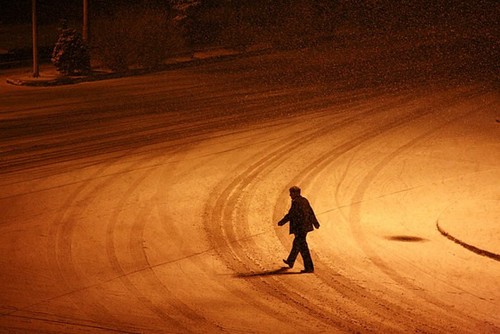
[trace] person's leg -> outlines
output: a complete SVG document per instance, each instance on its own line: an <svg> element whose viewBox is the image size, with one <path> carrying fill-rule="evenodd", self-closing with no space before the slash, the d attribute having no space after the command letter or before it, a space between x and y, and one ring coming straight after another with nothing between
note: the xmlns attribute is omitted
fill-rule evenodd
<svg viewBox="0 0 500 334"><path fill-rule="evenodd" d="M292 248L288 257L284 262L290 266L290 268L292 268L296 259L298 255L300 250L298 242L297 236L295 236Z"/></svg>
<svg viewBox="0 0 500 334"><path fill-rule="evenodd" d="M307 234L297 236L297 245L299 249L299 251L303 259L304 265L304 270L308 272L310 272L314 271L314 267L310 253L306 239Z"/></svg>

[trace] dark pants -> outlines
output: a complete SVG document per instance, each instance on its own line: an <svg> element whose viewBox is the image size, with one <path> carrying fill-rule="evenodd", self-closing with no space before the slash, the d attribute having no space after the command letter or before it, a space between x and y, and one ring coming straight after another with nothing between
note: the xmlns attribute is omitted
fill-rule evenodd
<svg viewBox="0 0 500 334"><path fill-rule="evenodd" d="M296 234L293 242L293 246L287 259L287 261L292 267L299 253L301 254L304 264L305 270L314 270L314 268L310 253L306 239L307 233L301 234Z"/></svg>

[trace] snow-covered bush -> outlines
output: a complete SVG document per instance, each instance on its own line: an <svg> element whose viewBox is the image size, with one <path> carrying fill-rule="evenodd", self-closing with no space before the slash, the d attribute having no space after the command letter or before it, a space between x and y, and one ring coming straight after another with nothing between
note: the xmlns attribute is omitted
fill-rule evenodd
<svg viewBox="0 0 500 334"><path fill-rule="evenodd" d="M51 61L56 67L58 71L64 75L87 74L90 70L90 58L89 49L79 33L74 29L63 27L59 29L59 36L52 53Z"/></svg>

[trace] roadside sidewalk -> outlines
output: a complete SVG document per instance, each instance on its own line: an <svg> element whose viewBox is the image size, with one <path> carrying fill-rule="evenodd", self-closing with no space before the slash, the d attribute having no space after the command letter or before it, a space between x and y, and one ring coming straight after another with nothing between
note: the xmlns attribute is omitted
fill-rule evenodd
<svg viewBox="0 0 500 334"><path fill-rule="evenodd" d="M9 75L6 80L8 84L20 86L52 86L73 84L83 82L94 81L128 76L140 74L138 71L129 71L117 73L93 70L92 72L87 75L71 76L65 76L60 74L55 67L49 64L45 64L39 68L39 77L33 77L32 73L28 73L25 69L20 70L20 72ZM140 72L144 74L144 71Z"/></svg>
<svg viewBox="0 0 500 334"><path fill-rule="evenodd" d="M250 56L268 52L272 49L268 46L254 46L243 52L224 48L208 50L196 52L189 56L176 57L167 59L163 65L155 69L144 69L140 68L132 69L122 72L114 72L95 67L89 75L73 76L65 76L60 74L52 64L44 64L40 66L38 78L33 77L32 70L25 68L20 68L18 72L14 69L7 75L6 82L12 85L23 86L50 86L74 84L84 82L118 78L164 71L179 68L198 65L221 60L225 60L238 57Z"/></svg>
<svg viewBox="0 0 500 334"><path fill-rule="evenodd" d="M50 86L74 83L77 78L81 80L94 75L92 74L85 76L73 76L69 77L60 75L54 66L47 64L42 64L39 69L39 77L33 77L32 69L20 68L19 71L11 70L12 73L7 77L6 82L13 85L24 86Z"/></svg>

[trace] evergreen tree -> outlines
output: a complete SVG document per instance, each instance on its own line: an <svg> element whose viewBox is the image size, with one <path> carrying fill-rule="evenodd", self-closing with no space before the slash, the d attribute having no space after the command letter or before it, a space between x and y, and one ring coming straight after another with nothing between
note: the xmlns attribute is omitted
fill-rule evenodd
<svg viewBox="0 0 500 334"><path fill-rule="evenodd" d="M74 29L68 28L64 22L63 25L59 30L59 36L57 41L53 50L51 61L56 67L58 71L64 75L87 74L90 70L90 57L89 50L81 35Z"/></svg>

